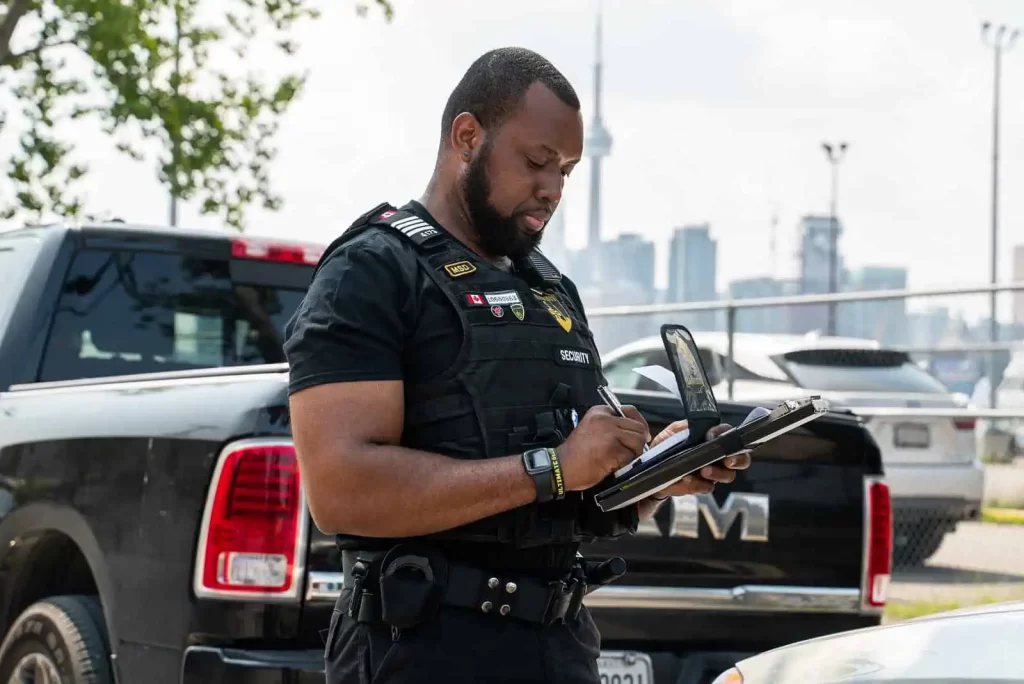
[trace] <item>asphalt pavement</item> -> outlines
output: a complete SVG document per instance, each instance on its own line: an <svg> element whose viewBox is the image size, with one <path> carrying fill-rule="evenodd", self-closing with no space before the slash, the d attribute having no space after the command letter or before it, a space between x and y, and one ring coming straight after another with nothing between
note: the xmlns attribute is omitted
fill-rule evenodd
<svg viewBox="0 0 1024 684"><path fill-rule="evenodd" d="M969 604L993 600L1024 599L1024 525L1017 525L971 522L960 524L954 533L946 537L938 551L922 568L902 571L895 575L888 596L891 601L950 603Z"/></svg>

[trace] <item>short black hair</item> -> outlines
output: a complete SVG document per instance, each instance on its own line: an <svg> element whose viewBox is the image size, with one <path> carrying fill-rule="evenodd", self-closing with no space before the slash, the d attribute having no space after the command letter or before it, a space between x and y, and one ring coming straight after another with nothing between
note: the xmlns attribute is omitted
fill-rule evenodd
<svg viewBox="0 0 1024 684"><path fill-rule="evenodd" d="M505 47L488 51L473 62L450 95L442 116L442 141L449 136L454 119L464 111L474 115L485 129L499 126L514 112L530 86L537 82L544 84L563 102L576 110L580 110L580 101L575 91L567 79L549 60L529 49L517 47Z"/></svg>

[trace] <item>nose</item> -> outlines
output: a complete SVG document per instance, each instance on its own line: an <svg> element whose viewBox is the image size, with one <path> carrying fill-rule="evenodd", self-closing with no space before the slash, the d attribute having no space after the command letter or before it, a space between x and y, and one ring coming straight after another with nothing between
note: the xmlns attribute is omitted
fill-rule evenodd
<svg viewBox="0 0 1024 684"><path fill-rule="evenodd" d="M552 171L546 169L538 175L537 185L535 191L535 197L539 200L543 201L551 206L552 210L560 201L561 196L564 184L564 177L558 168Z"/></svg>

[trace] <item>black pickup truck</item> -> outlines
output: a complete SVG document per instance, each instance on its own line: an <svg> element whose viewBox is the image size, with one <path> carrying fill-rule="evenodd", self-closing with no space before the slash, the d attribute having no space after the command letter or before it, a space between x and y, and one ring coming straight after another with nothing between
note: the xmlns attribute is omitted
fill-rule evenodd
<svg viewBox="0 0 1024 684"><path fill-rule="evenodd" d="M312 245L261 241L236 235L109 224L24 228L0 233L0 619L0 681L87 683L322 682L323 631L341 586L339 554L330 538L316 530L306 507L289 429L287 374L281 351L281 329L304 291L320 252ZM602 678L610 684L706 682L747 654L810 637L879 623L891 557L889 502L878 449L857 417L838 412L777 440L759 452L751 469L710 496L676 498L634 536L584 549L590 557L623 556L630 569L617 583L594 591L585 599L603 632ZM681 406L667 395L638 393L622 397L642 410L655 431L680 416ZM738 424L751 406L723 403L724 420Z"/></svg>

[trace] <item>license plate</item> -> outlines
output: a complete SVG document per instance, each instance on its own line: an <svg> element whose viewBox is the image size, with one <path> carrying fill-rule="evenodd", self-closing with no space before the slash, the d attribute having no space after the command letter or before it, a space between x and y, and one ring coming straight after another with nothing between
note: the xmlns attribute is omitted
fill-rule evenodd
<svg viewBox="0 0 1024 684"><path fill-rule="evenodd" d="M653 684L653 669L651 659L647 654L629 651L603 651L598 660L598 666L601 684Z"/></svg>
<svg viewBox="0 0 1024 684"><path fill-rule="evenodd" d="M903 424L895 426L894 432L894 445L898 448L910 448L925 449L930 446L930 432L928 426L917 424Z"/></svg>

